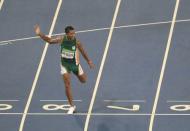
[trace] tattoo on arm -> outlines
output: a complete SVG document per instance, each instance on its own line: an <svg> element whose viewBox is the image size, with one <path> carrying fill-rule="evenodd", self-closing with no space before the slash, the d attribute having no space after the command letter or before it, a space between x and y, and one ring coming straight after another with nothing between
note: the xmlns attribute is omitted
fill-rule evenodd
<svg viewBox="0 0 190 131"><path fill-rule="evenodd" d="M62 36L58 36L54 37L51 38L41 33L39 35L42 39L50 44L58 44L62 42L63 37Z"/></svg>
<svg viewBox="0 0 190 131"><path fill-rule="evenodd" d="M61 44L63 40L63 37L61 36L55 36L57 37L52 37L51 40L50 44Z"/></svg>

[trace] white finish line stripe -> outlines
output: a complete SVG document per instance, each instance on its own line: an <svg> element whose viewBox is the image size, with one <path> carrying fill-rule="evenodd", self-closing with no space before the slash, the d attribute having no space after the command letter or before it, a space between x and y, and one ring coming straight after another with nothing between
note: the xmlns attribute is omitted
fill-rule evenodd
<svg viewBox="0 0 190 131"><path fill-rule="evenodd" d="M151 116L151 114L145 113L91 113L92 116ZM54 116L59 115L68 116L68 114L66 113L27 113L27 115L34 116ZM162 114L155 114L155 116L190 116L190 114L182 114L184 113L178 114L173 113L169 114L164 114L164 113ZM0 115L23 115L23 113L0 113ZM75 113L72 115L77 116L85 116L88 114L86 113Z"/></svg>
<svg viewBox="0 0 190 131"><path fill-rule="evenodd" d="M67 102L69 100L39 100L42 102L58 102L62 101ZM74 100L72 101L78 102L82 102L82 100Z"/></svg>
<svg viewBox="0 0 190 131"><path fill-rule="evenodd" d="M90 104L88 111L88 114L86 118L85 124L84 131L87 131L88 129L89 122L91 114L95 99L99 84L103 69L106 58L108 51L112 36L112 35L115 25L116 20L118 13L121 1L122 0L118 0L117 3L113 18L111 26L108 37L106 45L103 56L100 67L97 78L94 89Z"/></svg>
<svg viewBox="0 0 190 131"><path fill-rule="evenodd" d="M45 58L45 56L47 52L48 46L50 44L46 43L45 46L45 48L44 48L42 56L38 67L37 72L34 79L31 91L29 95L28 100L25 107L23 117L22 115L22 119L20 124L19 131L23 131L25 121L29 108L34 92L34 91L36 87L37 82L39 77L40 72ZM59 12L62 2L62 0L59 0L59 2L54 16L53 21L51 26L50 31L48 36L51 37L52 34L54 29L55 25Z"/></svg>
<svg viewBox="0 0 190 131"><path fill-rule="evenodd" d="M171 44L172 37L175 25L175 23L177 15L179 4L180 0L176 0L176 3L174 12L171 26L169 35L166 48L164 57L162 66L159 80L157 88L157 90L155 98L153 107L151 115L149 127L149 131L153 131L153 127L155 115L158 102L159 96L160 96L160 92L161 88L164 75L166 65L169 52Z"/></svg>
<svg viewBox="0 0 190 131"><path fill-rule="evenodd" d="M4 0L0 0L0 9L1 11L4 1Z"/></svg>

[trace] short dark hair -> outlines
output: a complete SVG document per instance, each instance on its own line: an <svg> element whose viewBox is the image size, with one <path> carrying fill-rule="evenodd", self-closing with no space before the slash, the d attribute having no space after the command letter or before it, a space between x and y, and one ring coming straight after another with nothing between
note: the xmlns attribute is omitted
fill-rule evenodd
<svg viewBox="0 0 190 131"><path fill-rule="evenodd" d="M74 27L72 26L67 26L65 29L65 33L69 33L70 31L74 30Z"/></svg>

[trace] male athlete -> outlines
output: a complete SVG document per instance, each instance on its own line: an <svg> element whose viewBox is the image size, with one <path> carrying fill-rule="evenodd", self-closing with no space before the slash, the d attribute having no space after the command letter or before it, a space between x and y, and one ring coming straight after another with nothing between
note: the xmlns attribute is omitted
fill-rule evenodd
<svg viewBox="0 0 190 131"><path fill-rule="evenodd" d="M76 107L73 103L72 93L71 90L70 73L72 72L77 76L81 83L85 83L87 79L87 77L82 68L80 64L79 54L79 50L80 52L87 62L89 64L90 68L93 68L94 66L93 62L90 60L82 45L79 40L76 39L75 35L75 31L73 27L72 26L68 26L65 28L65 32L66 34L62 36L58 36L54 37L51 38L43 34L40 29L39 25L37 25L33 28L35 28L35 32L37 36L41 36L39 37L50 44L60 44L61 50L61 74L63 77L64 82L65 86L65 90L68 101L70 105L70 107L68 113L69 114L73 114L74 110L75 112Z"/></svg>

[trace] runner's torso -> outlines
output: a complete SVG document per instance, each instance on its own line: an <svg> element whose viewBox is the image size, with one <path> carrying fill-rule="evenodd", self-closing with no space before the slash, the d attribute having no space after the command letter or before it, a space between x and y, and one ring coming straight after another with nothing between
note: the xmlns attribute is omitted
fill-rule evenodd
<svg viewBox="0 0 190 131"><path fill-rule="evenodd" d="M67 64L72 64L76 65L78 64L78 60L77 56L78 58L77 42L76 38L75 38L71 40L68 39L66 35L65 35L61 44L61 61L62 65Z"/></svg>

